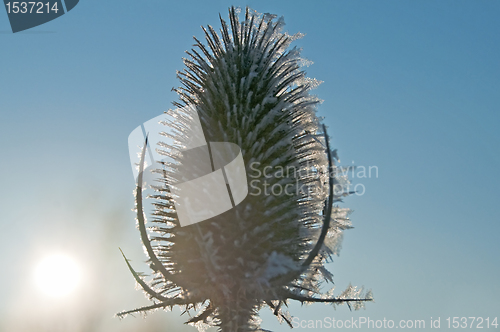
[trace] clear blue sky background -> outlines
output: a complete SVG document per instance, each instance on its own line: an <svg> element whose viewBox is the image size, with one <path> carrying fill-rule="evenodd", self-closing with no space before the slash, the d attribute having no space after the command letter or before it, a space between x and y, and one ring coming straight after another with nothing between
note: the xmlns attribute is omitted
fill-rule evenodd
<svg viewBox="0 0 500 332"><path fill-rule="evenodd" d="M365 186L366 194L347 198L344 205L355 210L352 217L355 228L346 232L342 252L331 266L339 292L351 283L373 289L376 301L360 312L351 312L345 307L291 305L291 313L301 319L368 317L372 319L426 319L441 317L442 328L448 316L500 316L499 172L500 74L500 1L234 1L108 1L82 0L71 12L51 22L25 32L11 34L6 12L0 9L0 212L0 331L190 331L195 329L183 326L178 309L171 313L155 313L145 321L129 317L121 321L111 316L118 311L149 303L137 290L118 250L119 245L143 271L147 271L133 216L133 180L128 157L127 136L136 126L170 108L177 96L170 89L177 86L176 70L181 70L183 53L193 45L192 35L202 37L201 25L218 25L218 12L226 18L229 5L250 6L258 11L284 15L289 33L302 32L307 35L295 43L314 64L306 69L308 75L324 82L315 92L324 102L319 108L344 165L378 166L379 178L352 180ZM47 304L32 288L31 274L34 265L46 252L67 251L85 266L87 284L71 301ZM263 327L279 332L289 329L277 323L270 313L263 313Z"/></svg>

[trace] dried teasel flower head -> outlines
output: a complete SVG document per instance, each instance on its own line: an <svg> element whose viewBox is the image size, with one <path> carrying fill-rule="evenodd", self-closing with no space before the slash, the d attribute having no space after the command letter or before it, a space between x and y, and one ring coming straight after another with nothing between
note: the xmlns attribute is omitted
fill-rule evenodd
<svg viewBox="0 0 500 332"><path fill-rule="evenodd" d="M207 326L218 326L220 331L260 331L257 312L264 306L269 306L277 317L291 325L291 317L280 308L290 299L304 303L323 302L335 305L345 303L357 309L371 299L371 293L362 294L361 290L351 286L337 298L331 293L322 294L319 287L323 281L332 282L332 274L324 267L327 260L339 251L343 230L350 228L349 210L335 205L347 194L348 180L338 172L339 168L335 163L336 151L331 151L325 127L316 115L316 108L320 100L308 92L318 84L316 80L308 79L300 68L304 61L298 48L290 48L290 43L302 35L289 35L283 31L284 21L274 15L257 13L247 8L241 23L236 8L229 8L229 24L220 17L221 26L220 35L210 26L204 28L206 44L195 38L196 44L184 61L186 68L177 74L183 87L176 89L181 101L173 104L179 108L169 113L177 118L175 124L167 122L174 144L162 144L160 150L170 159L157 168L162 180L156 187L153 227L146 229L142 201L142 176L145 148L142 154L136 197L138 226L154 275L149 283L127 263L136 280L154 302L151 306L123 312L118 315L183 305L187 311L200 309L188 322L202 329ZM199 121L207 142L228 142L239 146L247 177L248 193L229 210L206 220L183 226L175 207L180 198L176 193L176 183L183 168L197 169L185 151L190 139L190 129ZM217 169L211 156L213 171Z"/></svg>

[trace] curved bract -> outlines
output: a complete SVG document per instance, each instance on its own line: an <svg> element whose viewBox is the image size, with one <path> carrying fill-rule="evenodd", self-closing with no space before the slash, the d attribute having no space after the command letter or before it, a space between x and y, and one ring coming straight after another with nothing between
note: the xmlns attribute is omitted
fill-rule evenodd
<svg viewBox="0 0 500 332"><path fill-rule="evenodd" d="M152 197L155 201L154 226L147 230L142 205L142 169L144 161L144 148L136 193L139 230L154 273L152 281L148 283L127 263L136 280L154 302L152 306L119 313L124 314L182 305L188 310L200 307L202 311L188 321L201 327L206 324L219 326L221 331L255 331L260 329L257 314L261 306L268 306L291 326L289 315L281 310L282 304L291 299L303 302L353 303L355 308L372 299L370 294L363 295L353 286L336 298L331 294L321 295L319 288L321 281L332 282L332 276L324 266L327 259L338 251L343 229L351 228L347 210L334 205L349 193L342 190L347 180L337 174L326 130L316 115L317 98L308 93L318 82L306 78L300 67L302 60L298 48L289 49L290 43L301 35L291 36L283 32L284 20L268 14L260 15L248 9L241 23L234 7L229 10L229 26L222 18L220 35L210 26L205 29L206 45L195 38L197 48L187 52L189 58L184 60L186 68L177 74L183 86L176 90L180 98L175 115L177 123L165 123L173 134L164 134L174 139L175 144L161 144L160 150L174 162L163 162L156 171L163 176ZM175 179L185 166L194 167L184 151L189 142L189 129L194 118L181 109L195 108L207 142L226 142L236 144L241 150L250 191L246 197L231 209L212 218L183 227L175 208L177 201Z"/></svg>

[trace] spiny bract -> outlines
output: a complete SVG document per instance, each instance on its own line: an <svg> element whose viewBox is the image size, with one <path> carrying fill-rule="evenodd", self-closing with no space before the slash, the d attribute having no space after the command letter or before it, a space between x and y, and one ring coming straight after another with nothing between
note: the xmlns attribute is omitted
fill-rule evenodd
<svg viewBox="0 0 500 332"><path fill-rule="evenodd" d="M372 298L370 292L362 296L361 291L351 286L337 298L330 291L322 296L319 288L322 281L332 282L332 276L324 266L328 258L338 252L343 229L351 228L347 210L332 205L346 195L347 178L340 176L332 158L327 135L315 113L319 100L308 92L319 83L306 77L300 67L303 62L298 48L289 49L290 43L301 36L283 33L284 20L269 14L262 15L247 9L244 20L240 22L236 8L229 9L230 26L221 18L220 36L211 26L204 30L207 46L195 38L197 48L187 52L189 59L184 59L185 69L177 74L183 86L177 90L181 101L174 104L181 110L187 106L196 109L208 142L233 142L241 148L248 176L249 194L239 205L219 216L181 228L174 207L175 196L171 193L169 180L182 165L182 146L186 140L183 129L189 127L191 118L187 112L177 118L178 124L172 125L176 144L162 144L161 151L174 162L164 162L158 170L163 179L156 188L153 227L146 230L142 202L142 179L139 178L136 196L139 230L154 273L151 283L147 282L127 263L136 280L155 303L151 306L123 312L118 316L161 308L171 308L176 305L185 306L186 311L200 309L199 313L187 321L202 329L208 326L218 326L224 332L260 330L257 312L262 306L269 306L280 320L284 319L291 327L291 317L280 309L290 298L304 303L323 302L335 304L350 303L357 309ZM140 172L143 168L144 152Z"/></svg>

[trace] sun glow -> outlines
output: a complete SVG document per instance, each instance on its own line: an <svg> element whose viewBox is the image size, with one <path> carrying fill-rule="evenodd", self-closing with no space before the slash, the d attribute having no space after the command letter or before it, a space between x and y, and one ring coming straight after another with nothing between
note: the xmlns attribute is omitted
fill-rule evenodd
<svg viewBox="0 0 500 332"><path fill-rule="evenodd" d="M58 254L44 258L37 266L35 272L35 281L39 289L44 293L52 297L61 297L69 294L75 290L80 283L81 273L79 266L73 259L65 255Z"/></svg>

